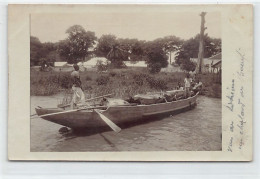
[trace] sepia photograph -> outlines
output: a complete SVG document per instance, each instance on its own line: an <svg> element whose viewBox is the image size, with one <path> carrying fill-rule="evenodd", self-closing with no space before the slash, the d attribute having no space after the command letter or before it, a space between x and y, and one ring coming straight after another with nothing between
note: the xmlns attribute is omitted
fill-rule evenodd
<svg viewBox="0 0 260 179"><path fill-rule="evenodd" d="M220 5L132 4L87 4L83 5L8 5L8 55L9 61L8 82L8 160L55 161L253 161L253 73L253 6L249 4Z"/></svg>
<svg viewBox="0 0 260 179"><path fill-rule="evenodd" d="M30 13L30 152L83 152L136 151L222 151L222 59L221 12L211 11L160 12L153 10L145 12L128 12L116 11L112 13L96 11L81 13Z"/></svg>

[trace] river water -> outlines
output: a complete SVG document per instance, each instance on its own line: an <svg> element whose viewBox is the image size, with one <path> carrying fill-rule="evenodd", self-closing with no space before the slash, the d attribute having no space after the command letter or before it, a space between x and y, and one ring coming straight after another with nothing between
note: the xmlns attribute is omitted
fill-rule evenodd
<svg viewBox="0 0 260 179"><path fill-rule="evenodd" d="M61 134L57 131L63 126L46 121L40 118L35 118L31 119L31 152L71 152L94 151L218 151L222 149L221 106L221 99L210 98L203 96L199 96L197 100L197 106L192 110L171 116L155 121L134 126L124 129L118 134L112 131L94 134L77 134L73 133ZM47 107L55 107L61 98L60 95L48 97L31 96L31 114L35 113L34 109L36 106Z"/></svg>

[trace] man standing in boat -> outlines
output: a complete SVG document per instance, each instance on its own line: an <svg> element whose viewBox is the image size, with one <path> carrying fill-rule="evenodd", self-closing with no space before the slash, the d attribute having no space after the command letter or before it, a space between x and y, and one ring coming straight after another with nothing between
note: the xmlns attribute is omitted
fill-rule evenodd
<svg viewBox="0 0 260 179"><path fill-rule="evenodd" d="M82 105L85 104L85 96L83 90L82 92L82 88L79 72L79 66L76 64L74 64L73 67L74 67L74 71L71 73L72 81L72 87L73 95L72 99L71 106L73 109L77 107L77 105L82 104Z"/></svg>
<svg viewBox="0 0 260 179"><path fill-rule="evenodd" d="M185 79L184 78L185 92L185 96L186 98L190 97L190 91L192 79L191 80L190 76L188 72Z"/></svg>

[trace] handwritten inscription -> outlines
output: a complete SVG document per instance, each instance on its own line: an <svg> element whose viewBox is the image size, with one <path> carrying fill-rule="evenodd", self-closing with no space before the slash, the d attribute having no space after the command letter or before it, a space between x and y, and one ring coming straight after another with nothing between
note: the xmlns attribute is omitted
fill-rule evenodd
<svg viewBox="0 0 260 179"><path fill-rule="evenodd" d="M232 81L231 90L229 90L231 88L227 88L230 92L228 93L230 94L226 95L226 97L228 100L228 101L227 105L225 105L229 110L233 112L234 104L233 104L235 93L235 81L233 78Z"/></svg>
<svg viewBox="0 0 260 179"><path fill-rule="evenodd" d="M246 89L243 85L243 81L245 77L245 69L246 61L245 54L240 50L242 49L237 49L236 52L239 58L239 67L237 73L237 78L233 78L231 81L230 85L227 89L226 100L225 107L234 114L235 118L232 119L229 125L229 129L231 136L228 142L227 151L232 152L236 149L237 149L241 150L245 144L244 138L246 122L246 111L245 113L246 105L244 99L245 99ZM239 79L237 80L235 82L235 79Z"/></svg>
<svg viewBox="0 0 260 179"><path fill-rule="evenodd" d="M233 137L231 137L229 141L228 148L227 150L230 152L233 152L232 148L233 146Z"/></svg>
<svg viewBox="0 0 260 179"><path fill-rule="evenodd" d="M241 97L245 98L244 97L244 87L242 86L241 85L240 92Z"/></svg>
<svg viewBox="0 0 260 179"><path fill-rule="evenodd" d="M234 122L232 120L230 126L230 131L233 132L234 130Z"/></svg>
<svg viewBox="0 0 260 179"><path fill-rule="evenodd" d="M245 54L242 53L240 49L236 50L236 51L240 58L240 70L236 73L240 76L239 77L243 76L244 78L244 68L245 58Z"/></svg>
<svg viewBox="0 0 260 179"><path fill-rule="evenodd" d="M242 149L242 147L244 144L243 139L241 137L239 144L239 149Z"/></svg>

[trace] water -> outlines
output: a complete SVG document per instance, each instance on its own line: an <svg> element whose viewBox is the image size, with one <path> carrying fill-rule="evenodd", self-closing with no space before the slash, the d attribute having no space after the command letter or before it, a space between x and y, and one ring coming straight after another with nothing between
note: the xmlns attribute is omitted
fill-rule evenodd
<svg viewBox="0 0 260 179"><path fill-rule="evenodd" d="M194 110L189 111L148 123L137 125L123 130L118 134L112 131L105 132L91 135L87 134L82 135L71 133L60 135L58 131L63 126L37 118L31 119L31 151L37 152L71 152L94 151L219 151L222 147L222 141L221 136L222 132L221 123L221 99L210 98L203 96L199 96L197 100L197 105ZM34 109L37 105L44 107L54 107L62 96L45 97L31 97L31 114L35 113Z"/></svg>

